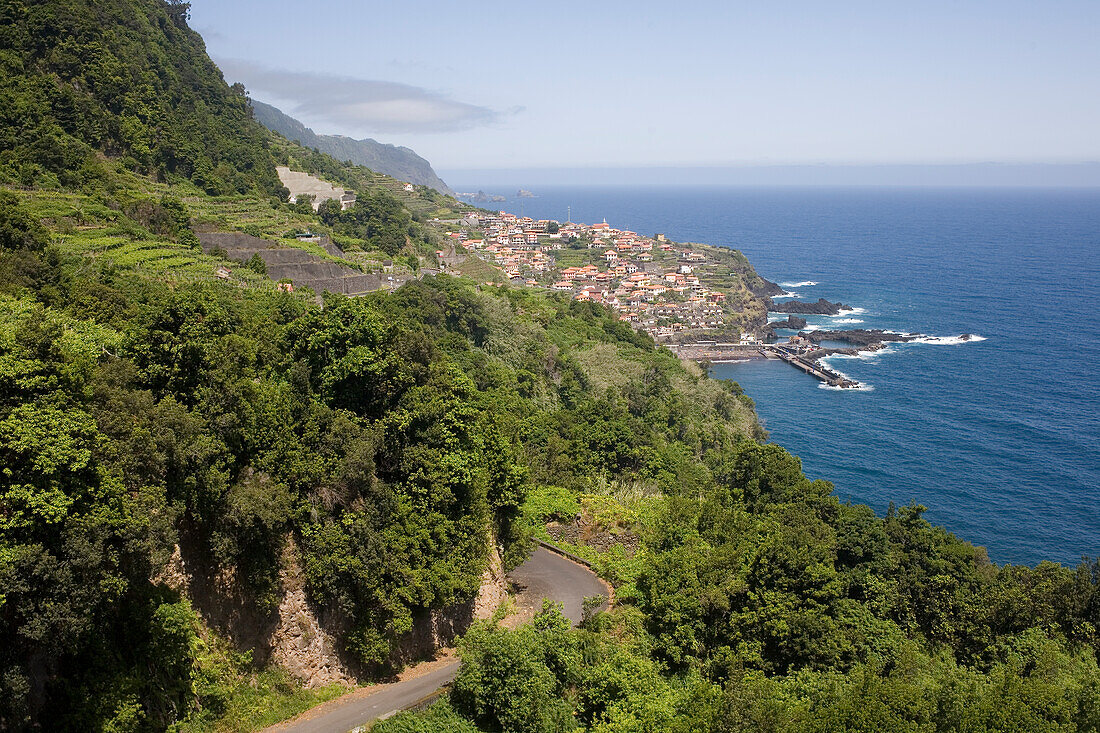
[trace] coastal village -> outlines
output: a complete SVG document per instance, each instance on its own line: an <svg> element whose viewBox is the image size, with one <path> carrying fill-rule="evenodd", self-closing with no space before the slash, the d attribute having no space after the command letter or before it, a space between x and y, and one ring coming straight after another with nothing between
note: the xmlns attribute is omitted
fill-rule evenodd
<svg viewBox="0 0 1100 733"><path fill-rule="evenodd" d="M681 358L705 362L758 357L782 360L834 388L857 388L861 385L817 361L828 352L799 334L784 343L772 345L776 335L767 322L769 297L783 291L754 272L740 253L730 249L672 242L663 233L649 237L612 227L605 221L594 224L537 220L504 212L469 210L458 220L436 224L457 226L445 232L454 250L435 253L444 268L459 267L471 257L492 264L511 284L568 293L575 301L598 303L613 309L621 320L672 348ZM490 280L483 285L500 284Z"/></svg>
<svg viewBox="0 0 1100 733"><path fill-rule="evenodd" d="M650 334L655 340L669 342L688 332L711 331L735 332L740 345L755 345L759 337L744 325L741 301L730 303L730 294L720 283L733 281L736 267L714 248L673 243L661 234L649 237L610 226L606 221L590 224L537 220L504 212L466 211L460 220L440 223L454 226L446 232L457 253L462 252L494 265L513 284L569 293L574 300L603 304L617 311L620 320ZM441 261L460 259L439 251Z"/></svg>
<svg viewBox="0 0 1100 733"><path fill-rule="evenodd" d="M352 295L398 285L406 279L436 272L470 276L487 287L509 284L568 294L574 301L598 304L614 310L619 320L670 347L680 358L708 363L749 358L781 359L832 387L859 387L857 383L819 362L838 348L825 349L799 334L777 345L775 328L798 330L806 324L793 315L785 322L767 322L772 296L782 293L781 287L760 277L740 252L729 248L671 241L661 233L650 237L602 223L588 224L525 217L505 212L471 208L452 219L431 218L445 243L430 266L403 273L396 272L393 260L381 260L379 269L346 271L336 263L311 261L317 257L306 252L274 255L262 239L254 241L240 235L202 234L204 248L221 249L241 261L257 254L267 262L269 276L285 276L279 287L292 290L295 277L307 270L313 286ZM327 198L354 202L354 195L310 176L279 168L279 176L294 196L302 192L312 194L314 207ZM327 239L309 232L296 234L297 241L314 243L338 261L349 255ZM845 306L821 300L818 304L784 303L795 312L833 312ZM879 348L885 336L871 333L867 347ZM842 332L831 332L838 339L849 338Z"/></svg>

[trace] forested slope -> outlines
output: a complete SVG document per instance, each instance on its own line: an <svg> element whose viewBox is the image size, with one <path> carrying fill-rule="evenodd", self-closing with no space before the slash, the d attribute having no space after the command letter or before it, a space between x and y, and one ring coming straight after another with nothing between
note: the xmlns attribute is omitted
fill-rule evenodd
<svg viewBox="0 0 1100 733"><path fill-rule="evenodd" d="M263 127L253 121L244 88L227 86L206 52L201 37L186 26L188 3L126 0L105 0L93 3L76 0L3 0L0 9L0 176L26 185L77 184L101 176L96 151L120 158L127 168L161 178L174 174L191 180L208 193L252 192L274 195L281 188Z"/></svg>
<svg viewBox="0 0 1100 733"><path fill-rule="evenodd" d="M3 261L17 261L36 278L1 295L0 448L4 455L2 553L5 717L30 714L65 728L100 722L131 701L157 726L217 702L195 692L197 626L185 600L151 580L178 544L212 576L226 573L259 606L275 603L282 552L293 537L313 601L344 616L346 650L363 664L385 667L391 648L421 611L450 605L475 593L493 535L513 563L525 551L518 511L533 478L584 487L592 476L643 479L670 490L698 458L727 451L752 423L751 406L730 389L693 375L606 312L519 292L485 295L457 279L411 284L393 295L357 300L330 297L322 310L284 293L202 284L175 288L137 275L86 268L59 255L11 196L4 199ZM615 361L638 366L651 384L597 390L570 354L597 342L612 346Z"/></svg>
<svg viewBox="0 0 1100 733"><path fill-rule="evenodd" d="M572 550L587 555L616 587L617 609L589 617L582 629L572 630L556 611L548 608L531 626L512 631L490 623L477 625L462 641L462 669L447 699L426 712L398 716L374 728L379 733L507 731L697 731L755 733L834 731L992 732L1047 731L1074 733L1100 730L1100 564L1091 559L1072 569L1045 562L1033 568L991 565L984 552L923 520L923 506L892 507L880 518L869 507L838 502L829 483L806 479L796 459L777 446L743 443L727 451L707 479L656 495L627 490L563 492L539 488L531 491L524 514L539 532L545 520L555 531L582 513L586 530Z"/></svg>
<svg viewBox="0 0 1100 733"><path fill-rule="evenodd" d="M3 136L0 148L0 269L0 445L0 722L14 729L161 729L181 722L201 729L218 719L270 720L315 698L209 626L165 571L181 556L190 573L262 618L278 604L288 551L316 611L331 621L341 655L364 676L386 672L397 660L392 654L418 618L472 597L495 543L511 563L526 551L518 509L534 477L550 474L578 484L600 475L674 475L681 453L713 449L753 430L752 407L725 387L714 389L605 313L518 293L482 294L468 284L446 281L411 285L394 296L315 304L305 295L283 293L247 267L216 279L218 258L197 250L193 227L238 229L275 238L307 227L331 231L367 267L375 255L409 254L411 268L432 244L432 231L417 222L447 200L397 196L374 174L274 138L251 119L243 90L228 88L186 22L187 4L154 0L3 2ZM649 373L680 375L685 392L650 397L632 413L625 398L592 386L569 354L584 344L606 343ZM274 174L275 162L287 162L359 189L360 204L346 215L289 206ZM647 410L673 405L701 420L714 411L737 416L736 428L688 437L650 423ZM613 432L614 440L580 427L594 423ZM566 444L558 441L561 424L574 426Z"/></svg>

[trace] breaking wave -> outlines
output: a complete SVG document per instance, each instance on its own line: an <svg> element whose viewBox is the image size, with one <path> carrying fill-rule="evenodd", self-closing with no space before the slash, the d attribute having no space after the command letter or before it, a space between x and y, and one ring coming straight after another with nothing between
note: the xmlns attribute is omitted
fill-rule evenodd
<svg viewBox="0 0 1100 733"><path fill-rule="evenodd" d="M833 386L823 382L818 385L819 389L847 392L865 392L874 391L873 385L861 383L854 387L845 387Z"/></svg>
<svg viewBox="0 0 1100 733"><path fill-rule="evenodd" d="M816 281L803 281L799 282L782 282L778 284L783 287L788 288L792 288L807 287L814 286L820 284Z"/></svg>
<svg viewBox="0 0 1100 733"><path fill-rule="evenodd" d="M825 365L831 370L843 378L857 383L856 387L839 387L829 385L823 382L819 383L818 388L825 389L843 391L873 391L873 386L865 383L859 382L827 362L836 358L861 358L861 356L833 355L819 360L819 362Z"/></svg>
<svg viewBox="0 0 1100 733"><path fill-rule="evenodd" d="M838 359L853 359L873 363L877 362L879 356L898 353L894 348L888 347L877 350L862 350L857 352L857 354L833 354L818 360L825 363L829 360ZM831 368L835 369L831 364L827 364Z"/></svg>
<svg viewBox="0 0 1100 733"><path fill-rule="evenodd" d="M971 335L949 336L940 337L938 336L929 336L923 335L913 340L909 343L916 343L936 345L956 345L979 342L987 340L987 338L979 335Z"/></svg>
<svg viewBox="0 0 1100 733"><path fill-rule="evenodd" d="M835 324L860 324L865 322L861 319L851 318L839 318L834 321Z"/></svg>

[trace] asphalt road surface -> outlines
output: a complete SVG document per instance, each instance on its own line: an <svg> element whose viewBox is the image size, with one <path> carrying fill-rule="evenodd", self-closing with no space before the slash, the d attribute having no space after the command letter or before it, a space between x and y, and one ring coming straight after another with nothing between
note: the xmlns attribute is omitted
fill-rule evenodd
<svg viewBox="0 0 1100 733"><path fill-rule="evenodd" d="M392 715L425 698L454 679L460 663L456 660L422 675L405 681L378 686L377 690L363 696L350 695L325 704L295 720L268 728L269 733L344 733L374 720ZM520 587L519 601L520 607L538 610L544 597L562 604L564 614L575 624L581 621L583 600L587 596L607 596L607 589L590 570L540 546L525 563L508 575Z"/></svg>
<svg viewBox="0 0 1100 733"><path fill-rule="evenodd" d="M564 615L577 625L581 620L583 599L590 596L602 596L606 598L608 593L606 588L591 570L540 546L526 562L511 572L508 577L519 586L520 591L518 600L521 607L534 607L537 611L543 598L549 598L562 604Z"/></svg>

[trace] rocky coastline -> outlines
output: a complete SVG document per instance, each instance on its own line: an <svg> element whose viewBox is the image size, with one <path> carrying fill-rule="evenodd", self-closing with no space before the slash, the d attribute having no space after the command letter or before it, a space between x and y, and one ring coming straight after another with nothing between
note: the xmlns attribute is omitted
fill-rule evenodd
<svg viewBox="0 0 1100 733"><path fill-rule="evenodd" d="M772 329L788 329L797 331L805 328L807 324L806 319L793 314L790 314L787 319L774 321L767 323L768 327Z"/></svg>
<svg viewBox="0 0 1100 733"><path fill-rule="evenodd" d="M823 341L840 341L853 344L860 347L868 347L878 344L880 348L884 343L899 342L909 342L920 338L920 334L902 334L876 329L852 329L848 330L816 330L799 333L802 337L814 343L819 343Z"/></svg>
<svg viewBox="0 0 1100 733"><path fill-rule="evenodd" d="M785 292L784 288L777 283L768 280L760 276L761 283L759 287L752 287L750 288L755 296L767 299L769 305L772 303L771 298L782 294Z"/></svg>
<svg viewBox="0 0 1100 733"><path fill-rule="evenodd" d="M806 354L806 358L816 361L825 357L839 354L857 356L861 353L874 352L885 348L891 343L908 343L923 338L924 334L900 334L877 329L857 329L838 331L818 330L800 333L799 336L815 344L827 341L840 341L855 344L851 347L827 348L818 348ZM972 334L962 334L959 338L964 341L974 338Z"/></svg>
<svg viewBox="0 0 1100 733"><path fill-rule="evenodd" d="M769 311L778 313L815 315L836 315L845 310L852 310L851 307L839 302L833 303L821 298L817 301L811 303L793 300L781 302L772 302Z"/></svg>

